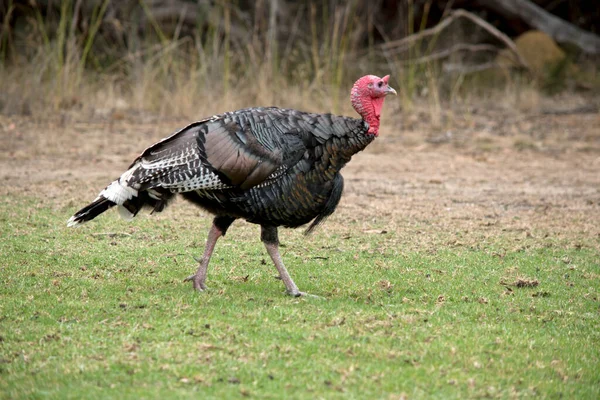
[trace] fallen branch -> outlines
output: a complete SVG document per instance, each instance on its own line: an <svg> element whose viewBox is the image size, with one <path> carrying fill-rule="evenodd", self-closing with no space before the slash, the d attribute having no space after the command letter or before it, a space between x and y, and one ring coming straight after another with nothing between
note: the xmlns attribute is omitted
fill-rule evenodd
<svg viewBox="0 0 600 400"><path fill-rule="evenodd" d="M571 43L575 45L587 54L600 54L600 37L590 32L585 31L572 24L557 17L530 1L526 0L479 0L479 3L505 16L512 17L517 17L532 27L542 31L552 37L555 41Z"/></svg>
<svg viewBox="0 0 600 400"><path fill-rule="evenodd" d="M530 69L527 63L518 50L514 42L505 34L478 16L465 10L460 9L451 12L448 16L435 26L398 40L388 42L379 46L387 57L401 53L405 51L414 43L423 39L423 38L439 34L454 21L460 18L465 18L478 25L505 44L508 49L514 54L518 65L528 70Z"/></svg>

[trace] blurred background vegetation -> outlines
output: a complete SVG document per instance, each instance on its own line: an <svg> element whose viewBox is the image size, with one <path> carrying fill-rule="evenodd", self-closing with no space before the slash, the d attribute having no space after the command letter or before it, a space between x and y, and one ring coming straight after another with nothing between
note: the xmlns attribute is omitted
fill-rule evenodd
<svg viewBox="0 0 600 400"><path fill-rule="evenodd" d="M356 1L318 0L299 2L289 0L225 1L189 0L3 0L0 4L0 113L36 115L54 111L85 109L100 114L117 110L144 110L163 115L195 117L246 106L277 105L314 111L351 112L345 99L353 81L362 74L392 75L393 86L398 87L402 106L408 108L419 102L434 110L449 104L460 104L498 91L518 96L525 90L551 94L567 90L595 94L599 87L598 56L570 44L558 43L549 35L532 29L531 24L499 10L496 3L482 0L388 0ZM564 0L535 0L536 4L546 11L593 35L600 27L600 9L595 2ZM465 15L455 13L460 9L468 11Z"/></svg>

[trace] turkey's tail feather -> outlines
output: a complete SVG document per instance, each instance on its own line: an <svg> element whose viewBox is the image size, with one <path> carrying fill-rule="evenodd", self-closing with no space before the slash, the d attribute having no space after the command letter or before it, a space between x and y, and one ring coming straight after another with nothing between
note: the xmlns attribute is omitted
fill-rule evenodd
<svg viewBox="0 0 600 400"><path fill-rule="evenodd" d="M84 223L93 219L117 204L100 195L96 200L80 210L71 217L68 221L67 226L71 227L79 225Z"/></svg>
<svg viewBox="0 0 600 400"><path fill-rule="evenodd" d="M163 211L175 194L165 190L159 190L151 189L148 191L139 191L138 196L134 196L120 204L108 199L101 194L96 200L80 210L71 217L67 222L67 226L71 227L79 225L91 220L116 205L118 206L118 211L120 216L125 219L130 220L137 215L142 208L152 208L151 213Z"/></svg>

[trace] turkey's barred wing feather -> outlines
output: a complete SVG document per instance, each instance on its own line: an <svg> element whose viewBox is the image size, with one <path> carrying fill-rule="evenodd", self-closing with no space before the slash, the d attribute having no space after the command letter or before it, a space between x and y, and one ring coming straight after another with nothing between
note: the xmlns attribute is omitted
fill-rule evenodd
<svg viewBox="0 0 600 400"><path fill-rule="evenodd" d="M156 168L166 164L176 165L179 162L184 163L187 155L197 154L199 148L196 142L196 136L204 134L206 123L210 120L203 120L189 125L168 137L163 139L149 147L134 161L130 167L141 161L146 163L147 168L152 168L152 163Z"/></svg>
<svg viewBox="0 0 600 400"><path fill-rule="evenodd" d="M185 128L147 148L133 163L131 176L128 180L128 184L139 190L147 190L152 188L161 187L177 192L200 189L217 189L227 186L213 170L203 162L204 157L204 149L200 146L198 138L204 138L207 120L189 125Z"/></svg>

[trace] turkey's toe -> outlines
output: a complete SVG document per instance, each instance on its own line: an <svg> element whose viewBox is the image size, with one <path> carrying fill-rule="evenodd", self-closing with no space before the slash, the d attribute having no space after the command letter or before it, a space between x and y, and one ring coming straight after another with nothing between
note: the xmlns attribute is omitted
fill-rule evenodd
<svg viewBox="0 0 600 400"><path fill-rule="evenodd" d="M205 284L203 280L199 279L196 274L192 275L191 275L184 279L184 282L192 281L194 289L201 292L207 290L208 288Z"/></svg>

